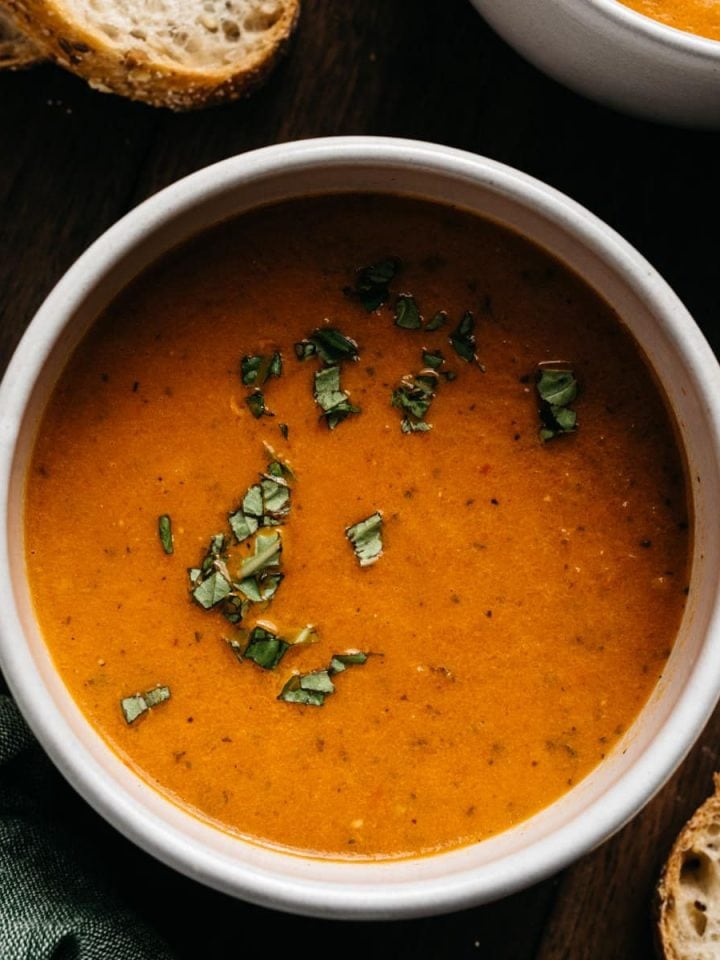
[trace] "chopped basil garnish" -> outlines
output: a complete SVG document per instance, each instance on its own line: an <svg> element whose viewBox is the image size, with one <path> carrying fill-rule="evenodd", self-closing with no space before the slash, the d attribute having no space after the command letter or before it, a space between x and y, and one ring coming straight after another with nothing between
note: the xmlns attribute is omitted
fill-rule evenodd
<svg viewBox="0 0 720 960"><path fill-rule="evenodd" d="M226 540L224 534L217 534L211 540L200 567L192 568L188 570L192 599L206 610L218 607L231 623L240 623L250 603L238 595L235 585L231 583L231 576L227 568Z"/></svg>
<svg viewBox="0 0 720 960"><path fill-rule="evenodd" d="M303 360L316 355L322 360L324 365L314 376L314 398L323 411L322 416L331 430L350 415L360 412L360 408L350 402L349 395L340 388L340 363L347 360L357 360L359 355L357 343L334 328L323 328L315 331L310 338L295 345L296 356Z"/></svg>
<svg viewBox="0 0 720 960"><path fill-rule="evenodd" d="M288 439L289 429L288 424L284 423L279 423L278 426L281 433L284 439L286 440Z"/></svg>
<svg viewBox="0 0 720 960"><path fill-rule="evenodd" d="M173 554L174 550L172 530L171 519L169 515L165 514L158 517L158 534L164 552L169 555Z"/></svg>
<svg viewBox="0 0 720 960"><path fill-rule="evenodd" d="M282 358L280 352L276 351L269 355L243 356L241 362L241 378L243 384L261 388L270 377L280 377L282 372Z"/></svg>
<svg viewBox="0 0 720 960"><path fill-rule="evenodd" d="M336 364L342 361L353 361L358 359L359 353L357 342L343 334L335 328L328 327L316 329L309 338L295 344L296 355L301 361L317 355L327 364Z"/></svg>
<svg viewBox="0 0 720 960"><path fill-rule="evenodd" d="M250 394L246 396L245 401L254 417L258 419L264 416L275 416L266 406L264 395L258 388Z"/></svg>
<svg viewBox="0 0 720 960"><path fill-rule="evenodd" d="M123 714L125 719L128 724L132 724L142 715L152 708L170 699L171 693L169 687L159 685L150 690L123 698L120 703Z"/></svg>
<svg viewBox="0 0 720 960"><path fill-rule="evenodd" d="M170 691L169 687L159 685L146 692L143 695L148 708L154 707L166 701L170 698Z"/></svg>
<svg viewBox="0 0 720 960"><path fill-rule="evenodd" d="M281 477L295 479L295 474L289 462L280 454L275 450L273 446L265 441L263 441L263 446L267 455L270 459L267 471L275 477Z"/></svg>
<svg viewBox="0 0 720 960"><path fill-rule="evenodd" d="M240 592L245 596L247 600L254 603L267 602L273 597L283 579L283 575L279 573L272 574L266 573L267 574L245 578L235 585Z"/></svg>
<svg viewBox="0 0 720 960"><path fill-rule="evenodd" d="M205 579L193 590L192 595L196 602L205 609L209 609L224 600L231 593L231 587L229 582L222 573L216 570Z"/></svg>
<svg viewBox="0 0 720 960"><path fill-rule="evenodd" d="M432 332L438 330L447 323L448 317L446 311L437 311L434 315L427 323L425 327L425 331Z"/></svg>
<svg viewBox="0 0 720 960"><path fill-rule="evenodd" d="M250 605L250 599L244 599L236 594L227 597L223 604L222 612L224 616L230 623L239 624L245 616Z"/></svg>
<svg viewBox="0 0 720 960"><path fill-rule="evenodd" d="M402 294L397 297L395 308L395 324L404 329L414 330L422 328L422 318L419 309L415 300L412 296L406 294Z"/></svg>
<svg viewBox="0 0 720 960"><path fill-rule="evenodd" d="M121 699L121 706L126 722L129 724L133 723L136 719L148 710L147 704L142 694L132 696Z"/></svg>
<svg viewBox="0 0 720 960"><path fill-rule="evenodd" d="M458 355L467 362L473 362L477 360L477 356L475 351L476 341L474 333L475 321L472 313L467 310L461 319L458 325L449 336L449 340Z"/></svg>
<svg viewBox="0 0 720 960"><path fill-rule="evenodd" d="M389 286L402 265L398 258L386 258L357 271L355 288L345 288L346 295L360 301L364 308L369 312L376 310L389 299Z"/></svg>
<svg viewBox="0 0 720 960"><path fill-rule="evenodd" d="M422 353L422 361L425 367L427 367L437 371L443 366L445 359L440 351L434 352L423 350Z"/></svg>
<svg viewBox="0 0 720 960"><path fill-rule="evenodd" d="M248 642L243 652L243 658L251 660L263 669L272 670L276 667L290 646L285 640L266 628L255 626L250 633Z"/></svg>
<svg viewBox="0 0 720 960"><path fill-rule="evenodd" d="M378 511L365 519L345 528L345 533L352 545L361 567L369 566L376 562L382 554L383 549L382 540L382 513Z"/></svg>
<svg viewBox="0 0 720 960"><path fill-rule="evenodd" d="M432 425L422 420L418 421L406 416L401 422L401 432L408 434L418 432L418 433L431 431Z"/></svg>
<svg viewBox="0 0 720 960"><path fill-rule="evenodd" d="M284 686L278 697L279 700L307 705L322 706L327 696L335 692L335 686L331 678L335 674L345 671L350 666L364 664L368 658L368 654L357 652L342 654L334 654L327 669L317 670L307 674L298 674L291 676Z"/></svg>
<svg viewBox="0 0 720 960"><path fill-rule="evenodd" d="M355 653L337 654L333 655L330 663L329 672L333 674L345 671L349 667L355 665L362 665L368 660L368 654L360 652Z"/></svg>
<svg viewBox="0 0 720 960"><path fill-rule="evenodd" d="M437 373L433 368L428 368L415 375L407 375L401 380L399 386L392 392L391 401L392 405L400 409L404 414L401 424L402 431L406 433L419 432L427 432L431 427L424 419L434 398L439 378Z"/></svg>
<svg viewBox="0 0 720 960"><path fill-rule="evenodd" d="M289 465L278 459L272 459L258 483L252 485L246 492L239 508L228 516L228 521L238 544L255 535L253 555L243 560L235 579L228 570L229 559L225 534L216 534L212 539L200 566L188 570L191 593L194 600L205 609L219 608L228 621L237 625L243 620L251 603L263 603L272 599L284 577L279 569L282 544L280 533L260 534L259 529L281 525L288 516L291 506L291 491L287 477L293 476ZM277 456L271 446L265 445L269 455Z"/></svg>
<svg viewBox="0 0 720 960"><path fill-rule="evenodd" d="M350 402L349 396L340 388L340 368L336 364L322 368L314 374L314 399L323 411L321 416L325 418L329 429L333 429L351 414L356 414L360 412L360 408Z"/></svg>
<svg viewBox="0 0 720 960"><path fill-rule="evenodd" d="M289 702L317 706L322 706L326 696L325 692L314 689L315 680L313 674L306 675L294 675L286 682L277 699ZM334 692L334 686L328 677L328 681L333 689L327 692ZM302 684L308 683L307 687Z"/></svg>
<svg viewBox="0 0 720 960"><path fill-rule="evenodd" d="M279 532L274 532L267 535L258 535L255 541L255 555L244 560L240 568L239 577L243 580L265 571L270 567L275 567L279 565L282 548L282 542Z"/></svg>
<svg viewBox="0 0 720 960"><path fill-rule="evenodd" d="M540 400L539 412L541 421L540 437L545 442L559 435L574 432L577 427L576 413L569 406L577 397L577 382L571 369L547 368L539 368L536 385Z"/></svg>
<svg viewBox="0 0 720 960"><path fill-rule="evenodd" d="M237 542L242 542L254 534L261 527L267 527L281 524L289 514L291 505L291 491L286 477L292 477L291 467L280 460L272 460L268 466L267 472L261 475L261 481L248 489L238 510L229 515L228 520ZM270 454L277 456L270 445L265 446Z"/></svg>
<svg viewBox="0 0 720 960"><path fill-rule="evenodd" d="M264 513L262 493L262 488L258 483L249 488L244 497L240 508L228 517L229 523L237 541L242 542L257 531Z"/></svg>

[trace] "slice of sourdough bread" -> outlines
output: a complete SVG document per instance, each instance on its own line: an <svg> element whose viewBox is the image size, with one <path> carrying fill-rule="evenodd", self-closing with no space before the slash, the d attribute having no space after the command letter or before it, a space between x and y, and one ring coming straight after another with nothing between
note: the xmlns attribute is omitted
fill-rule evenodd
<svg viewBox="0 0 720 960"><path fill-rule="evenodd" d="M27 36L17 28L0 6L0 69L20 69L41 61L43 56L39 49Z"/></svg>
<svg viewBox="0 0 720 960"><path fill-rule="evenodd" d="M195 108L234 99L247 93L265 77L283 51L297 21L300 0L3 0L20 26L53 61L83 77L97 90L117 93L158 106L165 106L178 110Z"/></svg>
<svg viewBox="0 0 720 960"><path fill-rule="evenodd" d="M658 887L659 914L658 931L660 947L666 960L720 960L720 774L714 775L715 793L696 812L680 833L671 851Z"/></svg>

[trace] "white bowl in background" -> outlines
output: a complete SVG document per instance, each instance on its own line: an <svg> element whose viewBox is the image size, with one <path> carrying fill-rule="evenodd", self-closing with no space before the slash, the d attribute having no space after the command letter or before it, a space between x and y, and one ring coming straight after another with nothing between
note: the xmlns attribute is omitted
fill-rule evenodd
<svg viewBox="0 0 720 960"><path fill-rule="evenodd" d="M615 0L470 0L496 32L529 61L553 78L579 93L619 110L652 120L683 126L713 129L720 128L720 42L674 28L645 16Z"/></svg>
<svg viewBox="0 0 720 960"><path fill-rule="evenodd" d="M431 144L379 138L329 138L277 145L232 158L188 176L140 205L99 238L60 281L32 321L9 366L0 393L0 663L23 714L58 768L98 812L143 849L193 878L228 893L262 905L325 918L388 919L446 912L498 898L551 874L600 843L635 815L675 770L706 723L720 692L720 540L715 533L720 506L720 372L712 352L681 303L652 267L613 230L564 195L518 171L474 155ZM370 191L417 196L475 211L519 231L569 265L614 307L637 339L662 382L677 420L688 459L694 503L694 552L691 591L681 630L663 677L640 716L607 759L561 799L517 827L481 843L437 855L392 862L333 862L290 854L245 842L196 818L162 796L125 766L84 718L56 672L35 621L24 568L23 541L23 484L37 425L57 377L85 329L126 284L164 252L211 225L263 203L301 195L346 191Z"/></svg>

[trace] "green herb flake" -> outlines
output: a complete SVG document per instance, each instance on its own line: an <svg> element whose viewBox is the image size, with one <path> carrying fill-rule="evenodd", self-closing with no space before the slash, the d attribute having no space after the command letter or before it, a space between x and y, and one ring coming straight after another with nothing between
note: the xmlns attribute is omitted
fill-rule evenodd
<svg viewBox="0 0 720 960"><path fill-rule="evenodd" d="M121 708L127 724L131 724L147 711L148 707L143 696L140 694L128 697L121 699Z"/></svg>
<svg viewBox="0 0 720 960"><path fill-rule="evenodd" d="M326 669L317 671L301 676L301 688L308 691L313 691L325 694L330 694L334 692L335 687L330 677L329 670Z"/></svg>
<svg viewBox="0 0 720 960"><path fill-rule="evenodd" d="M281 537L279 531L266 535L258 535L255 541L255 554L242 562L239 575L241 580L251 577L266 570L270 567L275 567L279 565L282 548Z"/></svg>
<svg viewBox="0 0 720 960"><path fill-rule="evenodd" d="M290 500L291 492L286 482L280 478L276 479L266 475L262 480L260 485L262 490L264 507L263 522L265 526L278 525L289 515L291 505Z"/></svg>
<svg viewBox="0 0 720 960"><path fill-rule="evenodd" d="M256 532L260 524L264 512L263 493L261 484L255 484L249 488L244 497L240 508L228 517L229 524L238 543L243 542Z"/></svg>
<svg viewBox="0 0 720 960"><path fill-rule="evenodd" d="M472 312L465 312L458 325L449 336L449 341L458 355L466 362L474 362L478 359L475 351L476 341L474 333L475 325L475 321Z"/></svg>
<svg viewBox="0 0 720 960"><path fill-rule="evenodd" d="M437 311L434 315L426 324L425 329L428 332L432 332L438 330L447 323L448 319L447 313L444 311Z"/></svg>
<svg viewBox="0 0 720 960"><path fill-rule="evenodd" d="M360 652L353 652L355 653L334 654L332 658L328 669L330 674L336 674L344 671L349 667L356 665L361 665L365 664L368 658L368 654Z"/></svg>
<svg viewBox="0 0 720 960"><path fill-rule="evenodd" d="M213 535L201 564L201 573L205 574L212 570L216 561L224 557L226 544L224 534L220 533Z"/></svg>
<svg viewBox="0 0 720 960"><path fill-rule="evenodd" d="M292 676L284 686L278 698L284 701L316 706L322 706L326 697L335 691L335 687L330 677L328 669L304 674L297 674Z"/></svg>
<svg viewBox="0 0 720 960"><path fill-rule="evenodd" d="M412 418L405 416L401 422L401 431L406 434L428 432L432 429L432 425L422 420L413 420Z"/></svg>
<svg viewBox="0 0 720 960"><path fill-rule="evenodd" d="M268 465L266 473L261 474L261 483L252 485L247 491L239 508L228 516L228 521L237 542L241 543L257 532L260 527L276 526L284 522L290 512L291 504L291 490L287 479L295 477L288 463L279 459L272 459ZM279 456L269 444L264 444L268 454L274 458Z"/></svg>
<svg viewBox="0 0 720 960"><path fill-rule="evenodd" d="M281 434L285 440L288 440L289 430L288 424L284 423L279 423L278 426Z"/></svg>
<svg viewBox="0 0 720 960"><path fill-rule="evenodd" d="M383 552L382 535L382 525L383 521L381 512L377 511L365 519L345 528L345 533L352 546L361 567L365 567L373 564L379 559Z"/></svg>
<svg viewBox="0 0 720 960"><path fill-rule="evenodd" d="M539 434L541 439L546 442L560 435L575 432L577 425L576 413L568 406L577 398L577 382L571 369L564 369L543 367L538 370L536 385L540 401L539 412L541 423Z"/></svg>
<svg viewBox="0 0 720 960"><path fill-rule="evenodd" d="M245 401L249 408L254 418L259 419L263 416L275 416L266 406L264 395L258 388L252 393L245 397Z"/></svg>
<svg viewBox="0 0 720 960"><path fill-rule="evenodd" d="M411 295L406 294L402 294L397 297L395 305L395 325L401 328L411 330L421 329L422 325L422 318L419 309L415 300Z"/></svg>
<svg viewBox="0 0 720 960"><path fill-rule="evenodd" d="M159 685L154 688L145 692L144 697L149 708L154 707L170 699L171 694L169 687L160 685Z"/></svg>
<svg viewBox="0 0 720 960"><path fill-rule="evenodd" d="M423 350L422 353L422 361L424 366L438 372L445 362L445 359L440 351L434 352Z"/></svg>
<svg viewBox="0 0 720 960"><path fill-rule="evenodd" d="M243 653L243 658L251 660L263 669L270 670L275 669L290 646L284 639L273 632L260 626L255 626L249 636L248 642Z"/></svg>
<svg viewBox="0 0 720 960"><path fill-rule="evenodd" d="M316 402L321 408L323 412L321 416L325 419L329 429L333 430L337 425L351 415L361 412L359 407L351 403L348 394L340 388L340 366L333 365L322 368L314 374L314 397Z"/></svg>
<svg viewBox="0 0 720 960"><path fill-rule="evenodd" d="M345 361L356 361L359 356L359 350L357 342L351 338L344 335L340 330L331 327L317 328L309 338L295 344L295 352L298 359L304 360L317 355L325 364L335 364Z"/></svg>
<svg viewBox="0 0 720 960"><path fill-rule="evenodd" d="M141 716L153 708L170 699L171 693L168 686L159 685L143 693L138 693L121 699L120 704L125 720L128 725L133 723Z"/></svg>
<svg viewBox="0 0 720 960"><path fill-rule="evenodd" d="M269 601L275 594L280 584L284 578L282 573L270 573L266 572L261 575L247 577L233 586L244 595L248 601L255 603L260 603Z"/></svg>
<svg viewBox="0 0 720 960"><path fill-rule="evenodd" d="M298 703L304 705L321 706L324 704L325 694L319 691L307 690L302 687L302 677L299 675L293 675L286 683L283 687L277 699L283 701L293 703Z"/></svg>
<svg viewBox="0 0 720 960"><path fill-rule="evenodd" d="M295 474L288 460L275 450L273 446L266 441L263 441L263 447L269 459L267 472L276 477L281 477L295 479Z"/></svg>
<svg viewBox="0 0 720 960"><path fill-rule="evenodd" d="M170 555L174 554L174 549L171 518L167 513L158 517L158 533L161 544L165 554Z"/></svg>
<svg viewBox="0 0 720 960"><path fill-rule="evenodd" d="M332 680L332 676L345 671L348 667L364 664L368 658L369 654L358 652L341 654L334 654L327 669L317 670L307 674L295 674L289 678L278 697L278 700L315 706L322 706L327 696L335 692L336 688Z"/></svg>
<svg viewBox="0 0 720 960"><path fill-rule="evenodd" d="M270 377L280 377L282 373L282 356L278 350L269 355L243 356L241 362L241 376L242 384L261 388Z"/></svg>
<svg viewBox="0 0 720 960"><path fill-rule="evenodd" d="M226 598L231 593L231 588L230 583L221 572L216 570L198 584L192 592L193 599L201 606L205 609L209 609L215 606Z"/></svg>
<svg viewBox="0 0 720 960"><path fill-rule="evenodd" d="M222 610L223 616L231 623L235 625L239 624L244 618L250 605L250 601L241 597L236 594L231 594L223 601Z"/></svg>
<svg viewBox="0 0 720 960"><path fill-rule="evenodd" d="M391 395L391 403L405 414L400 426L404 433L426 432L432 428L424 419L435 396L435 391L438 381L438 375L431 367L415 375L406 375Z"/></svg>
<svg viewBox="0 0 720 960"><path fill-rule="evenodd" d="M391 257L382 260L357 270L355 287L345 288L345 295L358 300L368 312L373 312L389 299L389 286L401 267L401 260Z"/></svg>

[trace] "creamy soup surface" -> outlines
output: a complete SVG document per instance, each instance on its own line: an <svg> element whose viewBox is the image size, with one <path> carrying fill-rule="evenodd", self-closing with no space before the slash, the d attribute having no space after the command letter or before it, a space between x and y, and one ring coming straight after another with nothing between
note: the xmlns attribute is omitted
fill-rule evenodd
<svg viewBox="0 0 720 960"><path fill-rule="evenodd" d="M268 206L204 234L137 279L98 320L69 363L42 419L27 481L25 521L28 575L40 625L59 673L90 723L135 772L195 815L258 842L336 858L402 857L470 844L517 824L562 795L602 761L642 708L662 672L682 616L688 584L688 504L682 460L665 404L635 345L609 307L562 265L519 236L470 214L409 199L343 195ZM259 586L276 588L270 601L245 603L242 624L229 622L226 599L206 610L192 593L220 568L237 584L241 564L277 533L283 546L278 566L261 568ZM264 442L292 469L287 514L237 544L228 521L273 459ZM328 326L357 342L359 357L338 363L341 398L358 408L331 428L313 394L316 374L332 366L301 343ZM540 439L538 364L572 371L578 394L566 407L577 415L577 429ZM283 369L261 386L268 414L256 417L258 396L242 379L242 358L277 354ZM403 377L424 371L433 396L421 419L390 402ZM293 643L271 670L243 654L257 625ZM364 544L375 561L363 567L345 529L378 513L383 519ZM318 702L290 702L277 696L309 674L320 675ZM129 722L120 702L159 687L171 694ZM389 259L396 275L359 295L359 269ZM197 573L214 534L225 535L224 557ZM366 660L324 674L336 653ZM403 416L417 429L403 433Z"/></svg>
<svg viewBox="0 0 720 960"><path fill-rule="evenodd" d="M720 40L720 0L620 0L624 4L649 17L674 28L699 35L711 39Z"/></svg>

